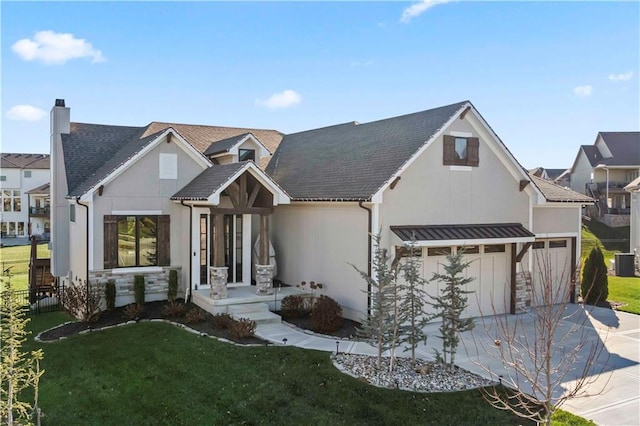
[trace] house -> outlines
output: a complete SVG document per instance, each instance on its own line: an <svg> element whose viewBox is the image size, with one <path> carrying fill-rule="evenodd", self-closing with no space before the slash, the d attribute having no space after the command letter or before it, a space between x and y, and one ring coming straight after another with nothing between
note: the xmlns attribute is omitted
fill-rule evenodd
<svg viewBox="0 0 640 426"><path fill-rule="evenodd" d="M571 170L571 189L594 198L598 201L588 214L613 227L630 226L630 195L623 188L640 175L640 132L599 132L593 145L581 145Z"/></svg>
<svg viewBox="0 0 640 426"><path fill-rule="evenodd" d="M272 130L157 123L136 127L73 123L63 100L57 100L52 112L52 264L53 274L68 283L115 281L120 305L132 301L132 274L146 274L148 300L166 298L166 277L169 270L178 270L184 296L199 296L205 287L214 301L230 299L237 288L255 284L254 294L268 297L273 276L287 285L313 280L324 283L323 292L340 302L347 318L360 319L369 309L366 284L352 266L375 276L370 263L375 249L372 234L380 234L380 245L393 257L406 255L406 244L418 246L425 278L440 269L446 253L462 249L473 262L468 274L476 278L468 288L476 293L465 315L521 311L531 304L542 303L538 296L526 297L526 287L541 282L543 269L552 271L558 299L575 296L573 279L580 248L581 209L593 199L527 173L469 101L369 123L352 122L286 135ZM275 251L277 273L270 252L270 243Z"/></svg>
<svg viewBox="0 0 640 426"><path fill-rule="evenodd" d="M536 169L529 170L529 173L535 176L552 182L560 186L565 187L570 187L570 169L551 169L540 167L534 168Z"/></svg>
<svg viewBox="0 0 640 426"><path fill-rule="evenodd" d="M48 188L50 176L50 159L48 154L1 153L0 168L0 225L3 238L22 238L34 236L47 241L50 226L49 215L49 197Z"/></svg>
<svg viewBox="0 0 640 426"><path fill-rule="evenodd" d="M640 256L640 176L628 184L624 189L629 192L631 197L630 206L630 252L636 253L636 261L637 263ZM640 264L636 263L638 269L640 269Z"/></svg>

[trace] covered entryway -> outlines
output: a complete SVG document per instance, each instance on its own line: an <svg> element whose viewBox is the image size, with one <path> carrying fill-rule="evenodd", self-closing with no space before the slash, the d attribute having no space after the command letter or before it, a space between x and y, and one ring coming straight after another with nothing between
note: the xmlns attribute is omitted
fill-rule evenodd
<svg viewBox="0 0 640 426"><path fill-rule="evenodd" d="M465 274L475 279L466 286L466 290L474 293L468 295L468 306L463 315L467 317L473 317L513 312L515 303L515 277L518 266L527 248L534 240L534 235L521 225L515 224L448 225L392 226L391 230L406 245L413 244L422 248L420 254L422 258L423 278L430 279L435 272L443 273L443 266L446 262L446 255L462 250L466 261L472 261ZM441 284L430 283L427 291L432 295L439 293Z"/></svg>
<svg viewBox="0 0 640 426"><path fill-rule="evenodd" d="M172 197L173 200L189 207L192 234L190 251L192 258L191 289L196 290L204 286L211 287L212 298L226 298L226 288L231 285L250 285L254 279L260 288L261 281L259 275L266 276L265 267L269 266L269 218L275 205L289 203L289 196L281 189L251 161L221 165L214 165L205 171ZM261 243L258 259L252 259L251 253L252 243L252 234L259 236ZM251 277L252 263L256 263L256 276ZM271 281L272 275L262 281ZM252 231L255 226L258 232Z"/></svg>

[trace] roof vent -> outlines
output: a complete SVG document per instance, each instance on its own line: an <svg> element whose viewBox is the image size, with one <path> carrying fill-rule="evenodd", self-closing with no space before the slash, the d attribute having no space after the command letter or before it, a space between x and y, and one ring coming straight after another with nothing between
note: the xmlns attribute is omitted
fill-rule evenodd
<svg viewBox="0 0 640 426"><path fill-rule="evenodd" d="M56 99L55 102L55 107L65 107L65 100L63 99Z"/></svg>

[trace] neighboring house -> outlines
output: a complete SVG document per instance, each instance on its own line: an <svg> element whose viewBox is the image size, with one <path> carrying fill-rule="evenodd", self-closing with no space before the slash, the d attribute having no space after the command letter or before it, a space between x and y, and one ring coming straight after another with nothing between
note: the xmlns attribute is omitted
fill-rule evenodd
<svg viewBox="0 0 640 426"><path fill-rule="evenodd" d="M581 145L571 170L571 189L595 198L597 202L588 215L597 218L610 226L630 226L630 195L623 188L640 175L640 132L599 132L594 145Z"/></svg>
<svg viewBox="0 0 640 426"><path fill-rule="evenodd" d="M640 255L640 176L624 188L629 192L631 197L630 210L630 252L636 253L636 260L637 262ZM638 268L640 265L636 264Z"/></svg>
<svg viewBox="0 0 640 426"><path fill-rule="evenodd" d="M546 169L542 167L538 167L529 171L529 173L535 176L552 182L560 186L570 188L570 169Z"/></svg>
<svg viewBox="0 0 640 426"><path fill-rule="evenodd" d="M28 237L32 235L44 240L48 239L49 226L49 202L48 185L50 177L50 159L48 154L30 154L2 153L0 168L0 225L3 238Z"/></svg>
<svg viewBox="0 0 640 426"><path fill-rule="evenodd" d="M366 284L351 265L375 275L370 266L374 248L371 234L380 234L381 245L393 258L403 256L405 244L418 245L424 278L441 268L446 253L462 249L473 262L467 273L476 278L467 288L474 291L466 316L519 311L531 303L541 303L538 296L529 301L523 292L527 284L540 282L543 265L547 265L559 294L570 287L580 251L581 209L593 199L528 174L471 104L467 101L408 115L362 124L352 122L283 136L277 131L161 123L132 127L70 123L70 110L59 99L52 111L52 198L53 202L52 265L54 276L76 283L87 279L100 284L112 278L117 284L120 305L133 300L130 290L133 274L147 274L153 299L166 297L166 270L177 269L184 295L211 285L214 298L224 297L219 270L225 269L224 286L250 285L256 279L259 294L270 266L267 241L272 240L278 265L277 279L290 285L312 280L324 283L323 292L340 302L348 318L359 319L368 311ZM257 258L250 252L259 245ZM256 165L269 163L264 170Z"/></svg>

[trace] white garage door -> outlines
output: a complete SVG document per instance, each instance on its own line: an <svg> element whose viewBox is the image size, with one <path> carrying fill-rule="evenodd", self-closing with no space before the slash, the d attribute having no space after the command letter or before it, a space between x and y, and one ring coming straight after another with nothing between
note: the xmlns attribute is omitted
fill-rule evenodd
<svg viewBox="0 0 640 426"><path fill-rule="evenodd" d="M473 292L467 295L468 301L468 306L464 313L463 317L474 317L490 315L497 313L505 313L509 311L509 269L510 245L492 245L466 246L464 258L472 263L466 271L466 276L475 279L466 285L466 290ZM450 247L434 247L423 250L423 277L430 279L434 272L444 273L443 265L446 261L446 253L450 252ZM428 292L433 295L440 293L442 284L433 282L428 285Z"/></svg>
<svg viewBox="0 0 640 426"><path fill-rule="evenodd" d="M536 240L532 248L533 267L531 271L532 273L532 306L541 306L560 303L569 300L569 294L571 278L571 244L570 239L545 239L543 240Z"/></svg>

